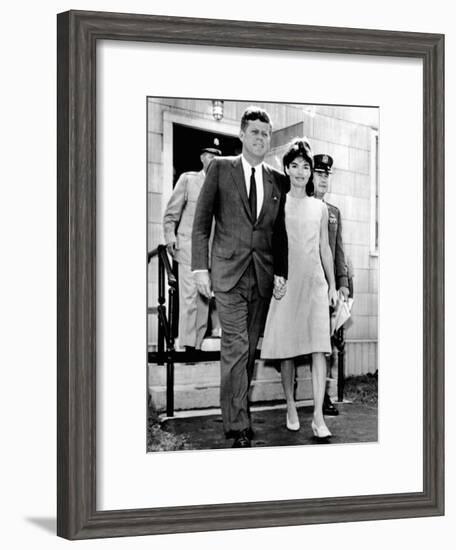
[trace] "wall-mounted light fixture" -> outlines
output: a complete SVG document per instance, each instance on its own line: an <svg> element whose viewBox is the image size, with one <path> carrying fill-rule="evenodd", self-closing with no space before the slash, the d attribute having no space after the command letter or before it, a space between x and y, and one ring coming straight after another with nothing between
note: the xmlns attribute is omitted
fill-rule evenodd
<svg viewBox="0 0 456 550"><path fill-rule="evenodd" d="M218 121L219 121L223 118L224 112L224 104L223 100L212 100L212 114L214 119Z"/></svg>

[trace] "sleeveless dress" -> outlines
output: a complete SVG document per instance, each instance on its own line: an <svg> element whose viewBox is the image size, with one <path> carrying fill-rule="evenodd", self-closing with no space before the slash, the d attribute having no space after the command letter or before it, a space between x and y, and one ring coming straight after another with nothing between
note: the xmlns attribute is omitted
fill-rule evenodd
<svg viewBox="0 0 456 550"><path fill-rule="evenodd" d="M323 201L310 197L296 198L287 194L285 208L285 217L289 250L288 254L289 264L287 288L285 296L279 300L272 298L266 322L261 353L261 357L267 359L284 359L317 352L331 353L328 288L320 256L320 229L323 210L327 208Z"/></svg>

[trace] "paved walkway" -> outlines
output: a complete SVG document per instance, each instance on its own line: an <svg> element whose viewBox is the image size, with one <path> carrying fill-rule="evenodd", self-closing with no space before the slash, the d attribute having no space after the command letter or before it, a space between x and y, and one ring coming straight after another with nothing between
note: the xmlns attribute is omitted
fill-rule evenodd
<svg viewBox="0 0 456 550"><path fill-rule="evenodd" d="M254 431L254 439L251 446L259 447L322 444L314 439L310 426L312 417L312 406L305 406L298 409L301 426L299 432L291 432L285 428L285 408L278 408L267 410L260 410L252 412L252 424ZM332 444L371 442L377 441L377 407L353 403L342 403L337 404L340 414L336 417L326 417L326 422L333 436L327 443ZM189 447L195 449L211 449L230 448L233 440L225 440L220 415L210 415L197 417L183 418L177 417L163 421L162 428L177 435L185 436Z"/></svg>

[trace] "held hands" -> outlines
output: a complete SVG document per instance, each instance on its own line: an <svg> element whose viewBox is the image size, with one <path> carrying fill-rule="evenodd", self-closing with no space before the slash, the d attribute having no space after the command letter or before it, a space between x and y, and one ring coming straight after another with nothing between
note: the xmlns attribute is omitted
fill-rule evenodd
<svg viewBox="0 0 456 550"><path fill-rule="evenodd" d="M193 274L195 283L198 291L209 300L212 296L212 292L210 279L208 271L198 271Z"/></svg>
<svg viewBox="0 0 456 550"><path fill-rule="evenodd" d="M284 277L280 276L274 275L274 280L273 297L277 300L279 300L285 295L287 287L287 281Z"/></svg>
<svg viewBox="0 0 456 550"><path fill-rule="evenodd" d="M336 287L329 287L328 295L329 305L334 308L335 308L338 300L338 294L335 288Z"/></svg>
<svg viewBox="0 0 456 550"><path fill-rule="evenodd" d="M341 286L339 289L339 293L342 297L344 301L347 301L349 297L349 290L347 287Z"/></svg>

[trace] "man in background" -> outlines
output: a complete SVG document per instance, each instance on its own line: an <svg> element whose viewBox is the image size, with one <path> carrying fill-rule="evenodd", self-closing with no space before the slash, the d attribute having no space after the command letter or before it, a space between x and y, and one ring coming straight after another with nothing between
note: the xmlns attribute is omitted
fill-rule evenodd
<svg viewBox="0 0 456 550"><path fill-rule="evenodd" d="M193 171L185 172L180 176L175 186L166 208L163 220L164 235L168 251L179 265L179 321L178 334L179 346L184 346L189 351L200 349L208 324L210 299L200 294L197 289L191 270L191 237L196 205L206 174L209 165L214 157L221 157L221 151L216 148L210 147L201 149L200 159L202 164L202 169L197 172ZM220 329L217 314L212 312L211 316L213 336L220 336Z"/></svg>
<svg viewBox="0 0 456 550"><path fill-rule="evenodd" d="M332 172L333 163L333 159L330 155L324 154L319 154L313 156L314 162L314 171L313 178L315 198L322 200L327 205L328 213L328 231L329 243L333 257L336 288L343 297L344 300L348 300L349 294L349 285L347 267L343 246L342 235L342 226L340 210L335 206L325 201L325 196L329 189L330 180ZM325 394L323 408L323 414L329 416L337 416L339 412L332 402L326 390Z"/></svg>

